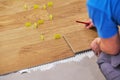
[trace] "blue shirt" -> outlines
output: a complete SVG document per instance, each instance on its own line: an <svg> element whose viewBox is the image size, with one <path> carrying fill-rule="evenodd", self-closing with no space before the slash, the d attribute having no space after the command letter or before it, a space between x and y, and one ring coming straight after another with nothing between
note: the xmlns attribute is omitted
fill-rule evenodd
<svg viewBox="0 0 120 80"><path fill-rule="evenodd" d="M120 25L120 0L88 0L87 3L89 17L91 18L95 26L96 26L99 37L104 38L109 38L113 36L118 33L118 25Z"/></svg>

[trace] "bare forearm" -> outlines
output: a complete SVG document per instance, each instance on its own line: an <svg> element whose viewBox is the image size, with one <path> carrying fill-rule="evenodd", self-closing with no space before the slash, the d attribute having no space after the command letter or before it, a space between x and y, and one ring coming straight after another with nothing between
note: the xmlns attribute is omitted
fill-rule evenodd
<svg viewBox="0 0 120 80"><path fill-rule="evenodd" d="M119 53L120 51L120 42L119 35L117 33L116 35L109 39L104 39L100 38L100 40L98 44L99 44L101 51L105 52L106 53L111 55L115 55Z"/></svg>

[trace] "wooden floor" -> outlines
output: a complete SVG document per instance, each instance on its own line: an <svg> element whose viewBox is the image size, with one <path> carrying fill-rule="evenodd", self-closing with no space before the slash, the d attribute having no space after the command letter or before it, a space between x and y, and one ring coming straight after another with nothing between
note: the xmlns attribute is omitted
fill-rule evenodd
<svg viewBox="0 0 120 80"><path fill-rule="evenodd" d="M89 45L92 40L97 36L95 31L90 30L90 31L85 28L83 24L79 24L74 21L79 20L86 21L88 18L86 7L86 2L85 0L30 0L32 1L26 0L1 0L0 3L0 75L12 72L31 67L62 59L70 57L75 55L74 53L65 41L64 38L59 39L55 40L53 36L57 33L65 36L71 44L75 52L88 49L90 48ZM32 27L25 27L25 23L27 22L31 22L33 23L37 21L38 19L42 19L45 21L44 24L38 26L38 28L36 29ZM46 4L50 1L54 3L53 7L46 8L48 9L44 11L41 7L45 4ZM33 8L34 3L35 4L41 5L39 9L33 9ZM40 40L40 35L44 33L45 38L44 40ZM53 20L49 20L48 14L53 14ZM23 7L25 4L28 5L28 10L25 10Z"/></svg>

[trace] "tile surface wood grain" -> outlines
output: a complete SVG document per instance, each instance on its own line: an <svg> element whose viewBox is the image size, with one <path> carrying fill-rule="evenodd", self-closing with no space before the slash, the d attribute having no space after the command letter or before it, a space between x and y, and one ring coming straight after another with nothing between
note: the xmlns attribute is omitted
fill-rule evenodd
<svg viewBox="0 0 120 80"><path fill-rule="evenodd" d="M76 53L87 50L92 49L90 48L90 44L97 36L97 34L95 28L93 29L88 29L77 31L70 33L66 34L65 37L69 44L71 45L74 52L75 53Z"/></svg>
<svg viewBox="0 0 120 80"><path fill-rule="evenodd" d="M62 37L61 39L57 40L51 40L38 43L25 46L20 48L20 49L17 53L16 50L10 51L8 52L10 53L2 53L0 57L0 74L3 74L16 71L23 69L28 68L35 66L39 66L38 65L47 63L52 62L58 60L59 60L73 56L74 56L73 52L72 51L68 46L64 40ZM0 50L3 51L5 50Z"/></svg>

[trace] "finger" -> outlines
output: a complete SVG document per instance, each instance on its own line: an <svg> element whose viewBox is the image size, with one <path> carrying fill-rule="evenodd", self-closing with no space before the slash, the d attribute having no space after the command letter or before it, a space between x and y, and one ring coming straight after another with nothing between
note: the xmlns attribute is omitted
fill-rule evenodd
<svg viewBox="0 0 120 80"><path fill-rule="evenodd" d="M93 50L93 51L97 57L98 55L99 57L100 51L98 48L94 47Z"/></svg>
<svg viewBox="0 0 120 80"><path fill-rule="evenodd" d="M97 52L93 50L94 54L97 56L98 56Z"/></svg>
<svg viewBox="0 0 120 80"><path fill-rule="evenodd" d="M99 56L101 52L102 51L98 49L94 51L96 56L99 57Z"/></svg>
<svg viewBox="0 0 120 80"><path fill-rule="evenodd" d="M92 28L93 27L93 23L90 23L88 27L87 25L87 28Z"/></svg>

